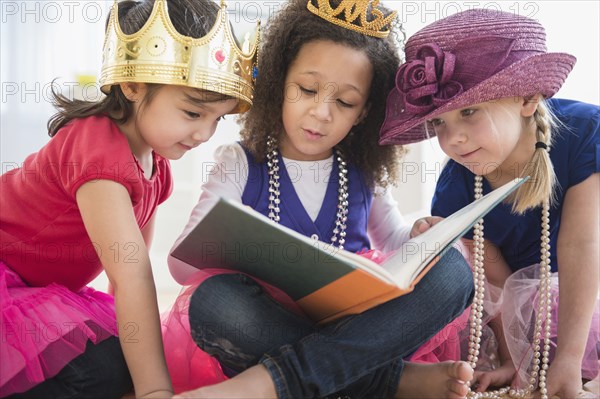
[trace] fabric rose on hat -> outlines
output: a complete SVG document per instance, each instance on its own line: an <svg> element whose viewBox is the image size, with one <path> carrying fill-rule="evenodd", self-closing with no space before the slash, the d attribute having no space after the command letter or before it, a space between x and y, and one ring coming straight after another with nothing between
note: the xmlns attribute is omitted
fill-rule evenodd
<svg viewBox="0 0 600 399"><path fill-rule="evenodd" d="M415 59L402 65L396 76L396 87L404 96L404 111L414 114L423 114L438 106L443 104L453 97L463 92L463 88L460 83L452 79L455 68L456 57L452 53L442 51L435 43L422 46L417 52Z"/></svg>

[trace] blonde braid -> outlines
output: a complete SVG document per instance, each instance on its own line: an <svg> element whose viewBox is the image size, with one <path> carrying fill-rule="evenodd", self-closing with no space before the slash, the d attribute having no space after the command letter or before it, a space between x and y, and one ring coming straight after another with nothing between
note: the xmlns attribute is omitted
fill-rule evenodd
<svg viewBox="0 0 600 399"><path fill-rule="evenodd" d="M530 180L519 188L514 196L513 207L513 212L521 214L529 209L541 206L544 200L549 199L551 205L554 200L554 189L556 182L556 177L549 154L552 142L552 132L557 124L554 116L543 99L541 99L533 116L536 127L536 140L545 144L549 149L540 148L536 148L531 160L526 166L523 171L522 176L530 176Z"/></svg>

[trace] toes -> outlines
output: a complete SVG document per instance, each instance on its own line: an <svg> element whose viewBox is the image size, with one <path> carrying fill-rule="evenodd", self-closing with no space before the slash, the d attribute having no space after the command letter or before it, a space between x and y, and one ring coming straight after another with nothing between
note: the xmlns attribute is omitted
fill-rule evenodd
<svg viewBox="0 0 600 399"><path fill-rule="evenodd" d="M474 375L474 371L467 362L455 362L449 363L448 373L450 377L462 381L466 382L472 380Z"/></svg>
<svg viewBox="0 0 600 399"><path fill-rule="evenodd" d="M447 383L448 394L447 397L451 399L456 399L465 398L468 392L468 388L465 383L455 380L449 380Z"/></svg>

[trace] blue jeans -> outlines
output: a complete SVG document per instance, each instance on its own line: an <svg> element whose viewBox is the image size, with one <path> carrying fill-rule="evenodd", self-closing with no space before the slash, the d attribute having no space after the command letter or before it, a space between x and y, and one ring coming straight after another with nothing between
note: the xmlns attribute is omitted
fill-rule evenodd
<svg viewBox="0 0 600 399"><path fill-rule="evenodd" d="M55 376L37 385L28 391L23 393L11 395L6 399L40 399L44 398L63 399L119 399L128 392L133 392L133 385L122 351L118 337L110 337L95 345L91 341L87 342L85 352L74 359L69 363Z"/></svg>
<svg viewBox="0 0 600 399"><path fill-rule="evenodd" d="M470 303L474 290L471 270L459 252L452 248L426 275L416 286L412 293L397 298L357 315L348 316L322 326L316 325L310 320L287 310L274 300L253 280L242 274L230 274L213 276L202 283L191 296L189 313L192 337L201 349L216 357L224 367L238 372L259 363L266 367L272 377L279 398L304 398L325 397L329 395L374 398L394 397L401 375L405 358L460 314Z"/></svg>

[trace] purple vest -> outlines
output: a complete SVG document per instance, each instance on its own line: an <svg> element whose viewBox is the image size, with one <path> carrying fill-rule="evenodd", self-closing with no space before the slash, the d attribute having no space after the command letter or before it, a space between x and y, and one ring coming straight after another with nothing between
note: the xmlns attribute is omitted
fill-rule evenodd
<svg viewBox="0 0 600 399"><path fill-rule="evenodd" d="M292 229L306 236L310 237L316 234L320 240L329 243L332 236L335 225L338 201L339 173L338 163L335 157L323 204L314 223L303 206L296 192L287 169L283 160L279 154L280 210L280 224ZM353 253L370 248L370 242L367 235L367 226L372 200L372 193L366 184L364 177L354 165L349 164L348 171L348 219L346 223L346 241L343 248ZM248 162L248 180L242 196L242 203L249 206L268 217L269 194L268 190L269 186L268 168L266 163L257 163L252 155L244 148Z"/></svg>

